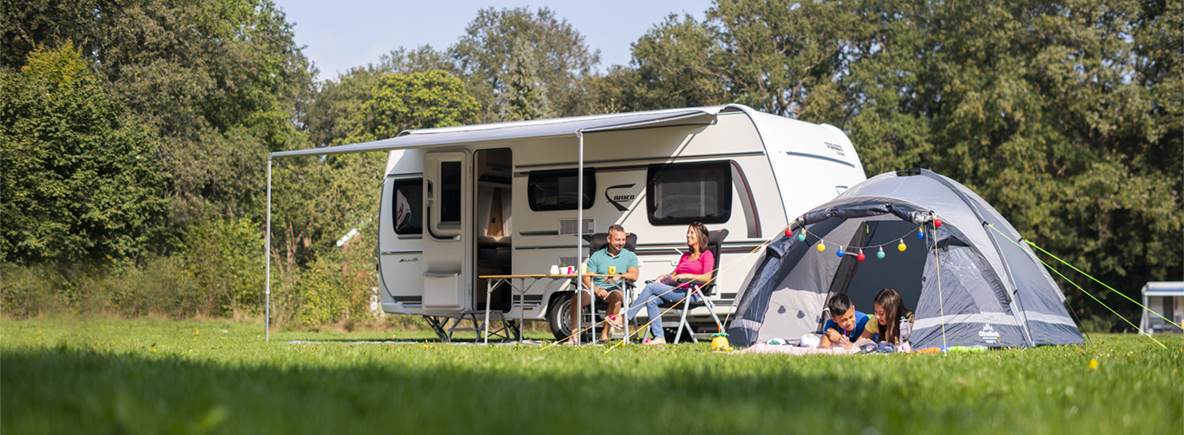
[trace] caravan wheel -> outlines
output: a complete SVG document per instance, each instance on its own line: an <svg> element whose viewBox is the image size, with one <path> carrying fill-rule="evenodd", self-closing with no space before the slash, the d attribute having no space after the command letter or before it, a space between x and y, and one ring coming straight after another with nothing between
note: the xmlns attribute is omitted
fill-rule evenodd
<svg viewBox="0 0 1184 435"><path fill-rule="evenodd" d="M560 340L568 338L571 333L570 317L572 292L561 292L553 295L549 305L547 316L551 331L556 339ZM590 334L586 333L581 337L581 341L586 341L590 339Z"/></svg>

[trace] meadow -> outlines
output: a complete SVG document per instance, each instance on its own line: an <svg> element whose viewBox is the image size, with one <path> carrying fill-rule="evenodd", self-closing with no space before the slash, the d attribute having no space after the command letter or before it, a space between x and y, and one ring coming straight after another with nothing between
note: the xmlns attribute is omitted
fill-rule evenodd
<svg viewBox="0 0 1184 435"><path fill-rule="evenodd" d="M261 324L254 322L53 318L26 320L0 319L0 432L7 434L72 433L526 433L860 433L1019 433L1042 434L1087 433L1181 433L1184 427L1184 339L1179 335L1157 336L1166 349L1139 335L1093 335L1092 345L995 350L980 354L821 356L738 355L711 352L709 345L586 347L441 344L428 332L371 331L339 332L278 331L265 343ZM543 332L528 332L528 338L547 339Z"/></svg>

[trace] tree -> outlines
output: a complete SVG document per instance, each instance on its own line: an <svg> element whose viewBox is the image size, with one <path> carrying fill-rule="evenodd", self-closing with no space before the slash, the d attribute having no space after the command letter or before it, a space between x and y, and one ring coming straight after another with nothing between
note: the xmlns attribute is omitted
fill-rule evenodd
<svg viewBox="0 0 1184 435"><path fill-rule="evenodd" d="M32 50L20 72L6 72L1 75L5 96L0 102L0 165L4 168L0 186L0 215L3 221L2 262L35 263L56 261L103 264L140 255L152 230L160 225L166 205L160 194L165 181L154 156L159 146L150 131L141 124L140 120L106 95L79 52L68 43L53 49Z"/></svg>
<svg viewBox="0 0 1184 435"><path fill-rule="evenodd" d="M697 21L690 14L682 17L672 14L632 44L631 68L612 67L607 74L593 80L591 87L603 107L619 106L625 111L637 111L725 104L732 101L726 90L727 81L724 72L714 63L719 61L722 48L716 28Z"/></svg>
<svg viewBox="0 0 1184 435"><path fill-rule="evenodd" d="M26 53L39 43L54 47L69 39L76 42L110 96L138 115L162 137L159 159L168 175L167 195L173 199L171 221L179 225L190 222L209 210L221 216L245 214L259 217L263 179L261 174L266 152L296 148L306 143L306 135L299 131L294 121L311 94L312 70L293 39L292 26L270 0L137 0L114 2L102 0L64 1L12 0L3 7L3 37L9 44L2 61L7 68L20 67Z"/></svg>
<svg viewBox="0 0 1184 435"><path fill-rule="evenodd" d="M447 51L456 65L457 75L465 78L468 89L481 105L481 121L486 122L500 121L502 111L498 108L499 96L508 91L508 82L513 65L515 41L521 41L532 48L539 79L545 86L550 107L557 116L573 116L586 114L590 107L583 81L599 61L599 50L591 50L585 45L583 36L566 21L557 19L553 11L544 7L533 13L527 8L506 9L499 11L492 8L481 10L466 29L466 34Z"/></svg>
<svg viewBox="0 0 1184 435"><path fill-rule="evenodd" d="M307 128L314 146L325 146L342 143L345 138L364 128L361 124L365 119L364 106L371 98L380 78L388 74L419 73L435 70L450 71L453 66L444 53L436 51L429 44L410 51L400 47L381 57L378 63L353 68L334 79L327 80L320 84L314 100L302 115L301 122Z"/></svg>
<svg viewBox="0 0 1184 435"><path fill-rule="evenodd" d="M502 120L511 121L551 118L552 114L546 92L545 84L541 82L537 74L538 68L533 47L519 39L514 41L510 62L510 70L507 76L505 93L501 94Z"/></svg>
<svg viewBox="0 0 1184 435"><path fill-rule="evenodd" d="M403 130L466 125L476 122L479 107L475 99L466 93L462 82L444 71L435 70L421 73L386 75L380 78L377 86L372 92L372 98L364 104L365 115L364 130L357 132L354 139L349 139L349 143L393 137Z"/></svg>

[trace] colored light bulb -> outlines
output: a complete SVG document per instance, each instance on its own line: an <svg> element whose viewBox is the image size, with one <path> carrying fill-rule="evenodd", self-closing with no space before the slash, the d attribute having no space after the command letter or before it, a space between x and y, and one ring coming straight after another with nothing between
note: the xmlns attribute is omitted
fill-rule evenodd
<svg viewBox="0 0 1184 435"><path fill-rule="evenodd" d="M917 238L920 239L924 239L925 235L923 230L920 230L917 234Z"/></svg>
<svg viewBox="0 0 1184 435"><path fill-rule="evenodd" d="M843 247L840 247L836 255L839 257L843 257L845 253L843 249Z"/></svg>
<svg viewBox="0 0 1184 435"><path fill-rule="evenodd" d="M858 254L856 258L857 258L857 260L861 262L865 260L866 256L865 255L862 251L862 249L860 249Z"/></svg>
<svg viewBox="0 0 1184 435"><path fill-rule="evenodd" d="M902 252L903 252L906 250L907 246L903 243L903 239L901 239L897 247L898 250Z"/></svg>
<svg viewBox="0 0 1184 435"><path fill-rule="evenodd" d="M883 259L885 256L882 246L879 249L878 253L876 255L878 259Z"/></svg>
<svg viewBox="0 0 1184 435"><path fill-rule="evenodd" d="M934 227L936 228L941 226L942 225L942 221L939 219L935 219L934 223Z"/></svg>
<svg viewBox="0 0 1184 435"><path fill-rule="evenodd" d="M793 233L792 228L787 228L784 233L787 238L792 236Z"/></svg>
<svg viewBox="0 0 1184 435"><path fill-rule="evenodd" d="M824 242L821 240L820 240L816 247L818 251L823 252L821 251L825 251L826 248Z"/></svg>
<svg viewBox="0 0 1184 435"><path fill-rule="evenodd" d="M803 241L803 243L806 239L806 232L803 228L803 232L799 233L797 237L799 241Z"/></svg>

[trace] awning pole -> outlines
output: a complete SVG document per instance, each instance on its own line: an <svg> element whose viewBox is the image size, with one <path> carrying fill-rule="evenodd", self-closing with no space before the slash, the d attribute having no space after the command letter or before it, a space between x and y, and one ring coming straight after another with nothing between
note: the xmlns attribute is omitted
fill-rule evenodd
<svg viewBox="0 0 1184 435"><path fill-rule="evenodd" d="M583 268L578 265L582 263L583 222L583 218L584 158L584 150L583 129L575 131L579 141L579 147L577 185L577 253L576 257L577 281L576 285L578 300L582 300ZM591 298L590 307L592 315L592 322L591 329L592 343L595 343L596 338L595 323L595 294L593 293ZM582 319L582 315L578 313L581 307L574 307L577 311L577 319ZM577 333L576 342L579 345L579 338ZM574 332L578 332L577 328Z"/></svg>
<svg viewBox="0 0 1184 435"><path fill-rule="evenodd" d="M265 246L265 253L264 257L265 263L265 341L269 341L270 302L270 258L271 236L271 199L272 177L272 158L270 153L268 157L267 176L267 202L266 223Z"/></svg>

